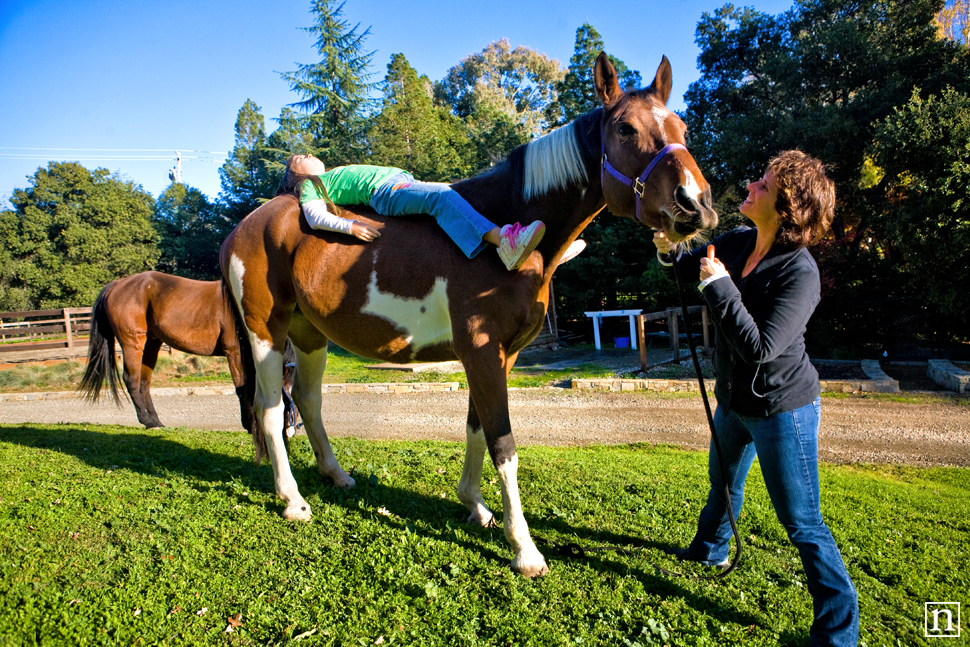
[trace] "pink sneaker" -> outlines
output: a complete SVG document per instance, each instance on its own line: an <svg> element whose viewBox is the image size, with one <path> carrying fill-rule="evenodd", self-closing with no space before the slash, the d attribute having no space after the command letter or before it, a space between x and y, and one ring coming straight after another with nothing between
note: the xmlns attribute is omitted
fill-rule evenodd
<svg viewBox="0 0 970 647"><path fill-rule="evenodd" d="M525 227L517 223L502 226L500 235L501 239L497 252L508 270L518 270L541 240L545 232L545 225L540 221L536 221Z"/></svg>

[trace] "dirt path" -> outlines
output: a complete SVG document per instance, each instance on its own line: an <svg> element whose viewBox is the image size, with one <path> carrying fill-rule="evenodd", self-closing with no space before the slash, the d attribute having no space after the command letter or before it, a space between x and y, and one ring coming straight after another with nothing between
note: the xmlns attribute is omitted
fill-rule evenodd
<svg viewBox="0 0 970 647"><path fill-rule="evenodd" d="M701 399L666 399L643 393L619 393L547 389L522 389L509 392L512 422L517 444L574 445L644 442L674 444L695 449L708 449L708 429ZM930 465L970 466L970 407L955 398L953 404L908 404L859 398L841 399L824 398L820 439L820 459L835 463L867 462ZM454 393L380 394L332 394L324 397L324 417L329 435L381 439L432 439L464 441L467 391ZM132 407L126 403L122 409L106 403L92 406L76 399L0 402L0 423L87 423L118 424L139 427ZM155 396L156 407L164 424L204 429L241 429L235 396Z"/></svg>

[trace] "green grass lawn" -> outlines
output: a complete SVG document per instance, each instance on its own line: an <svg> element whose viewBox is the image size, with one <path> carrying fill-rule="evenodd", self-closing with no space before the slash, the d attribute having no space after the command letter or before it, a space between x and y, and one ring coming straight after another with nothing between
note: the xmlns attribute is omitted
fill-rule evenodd
<svg viewBox="0 0 970 647"><path fill-rule="evenodd" d="M706 488L706 453L647 445L576 448L525 447L520 450L520 482L525 513L535 536L585 545L630 544L647 549L633 556L599 552L582 561L547 554L551 571L546 577L526 581L509 570L510 551L501 530L470 527L455 494L464 448L455 443L334 441L336 455L358 481L357 490L336 491L316 473L308 440L299 436L291 446L293 472L315 514L311 523L284 522L268 465L254 466L250 441L242 432L204 432L183 428L146 431L110 425L0 425L0 645L764 645L806 645L812 605L798 557L775 518L755 464L741 521L745 558L739 570L720 583L670 578L655 568L691 569L664 556L662 547L683 544L691 537ZM963 469L822 465L823 510L861 595L862 645L923 645L923 603L967 600L970 578L966 549L970 535L970 471ZM483 488L487 503L501 515L495 471L487 464ZM225 631L237 613L240 626Z"/></svg>

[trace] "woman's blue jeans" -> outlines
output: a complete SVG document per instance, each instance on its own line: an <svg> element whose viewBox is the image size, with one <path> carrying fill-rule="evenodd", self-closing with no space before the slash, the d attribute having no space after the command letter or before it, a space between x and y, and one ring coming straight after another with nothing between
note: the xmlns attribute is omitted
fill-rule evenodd
<svg viewBox="0 0 970 647"><path fill-rule="evenodd" d="M795 410L765 417L747 416L716 408L714 423L723 456L734 514L739 514L743 504L745 479L754 460L758 456L766 487L778 518L801 557L814 607L814 620L810 632L810 645L857 646L859 617L857 594L831 533L821 517L818 469L818 434L820 415L820 400ZM697 533L688 550L689 559L715 564L727 559L732 532L724 499L724 482L712 442L708 467L711 486L707 502L700 515Z"/></svg>
<svg viewBox="0 0 970 647"><path fill-rule="evenodd" d="M431 214L441 228L458 246L467 258L473 258L488 245L483 239L483 235L496 226L481 215L465 200L447 184L415 181L409 174L400 174L391 178L374 192L369 205L379 213L390 216Z"/></svg>

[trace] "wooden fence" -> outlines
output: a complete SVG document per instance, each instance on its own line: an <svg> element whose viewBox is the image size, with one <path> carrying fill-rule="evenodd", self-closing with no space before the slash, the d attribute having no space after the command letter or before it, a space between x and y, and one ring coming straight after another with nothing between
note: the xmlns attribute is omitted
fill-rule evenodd
<svg viewBox="0 0 970 647"><path fill-rule="evenodd" d="M658 312L638 315L635 317L638 347L640 352L641 369L645 372L649 368L670 363L679 363L681 358L680 353L680 339L678 318L683 314L680 307ZM666 319L671 348L673 355L672 359L660 363L648 364L647 347L645 340L645 322ZM705 305L688 307L688 315L700 313L701 317L703 348L709 349L709 325L707 309Z"/></svg>
<svg viewBox="0 0 970 647"><path fill-rule="evenodd" d="M30 350L38 350L66 348L73 357L75 347L86 348L90 327L91 307L84 308L68 308L0 313L0 353Z"/></svg>

